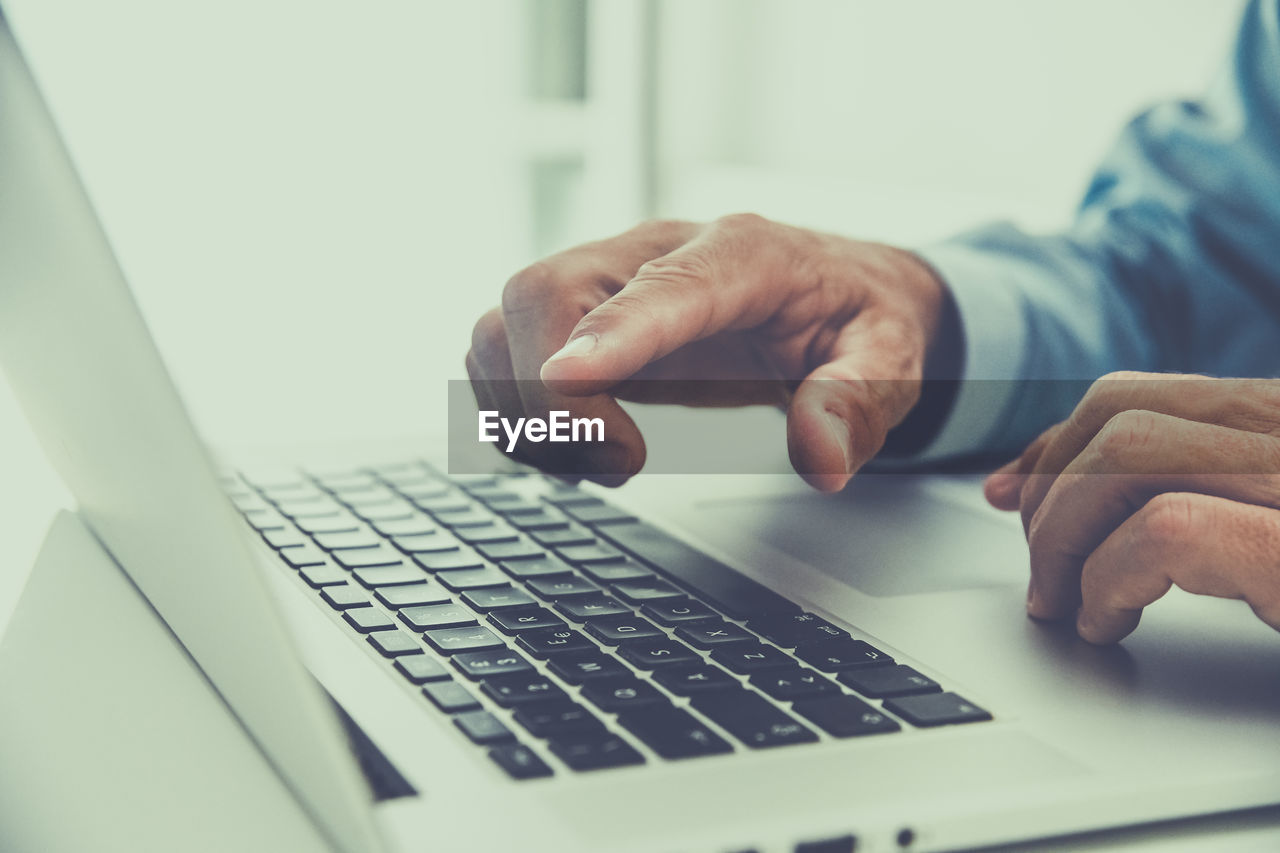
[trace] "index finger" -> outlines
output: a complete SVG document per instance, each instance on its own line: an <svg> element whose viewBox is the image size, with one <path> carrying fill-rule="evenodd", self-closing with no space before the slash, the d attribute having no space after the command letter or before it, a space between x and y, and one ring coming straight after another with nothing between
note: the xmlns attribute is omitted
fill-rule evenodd
<svg viewBox="0 0 1280 853"><path fill-rule="evenodd" d="M769 229L769 223L751 214L725 217L673 251L646 261L618 292L580 318L568 336L567 344L544 364L540 375L551 389L574 394L598 393L628 378L646 366L681 347L723 331L757 327L776 312L789 295L784 285L795 278L792 255Z"/></svg>
<svg viewBox="0 0 1280 853"><path fill-rule="evenodd" d="M529 445L521 450L531 461L557 473L580 474L612 485L642 467L646 455L643 440L633 421L611 396L601 392L568 394L546 387L538 373L549 356L562 349L574 327L594 308L622 288L645 259L679 246L695 226L684 223L645 223L615 238L571 249L551 257L517 274L508 282L503 295L503 314L516 394L526 417L546 417L550 411L567 411L576 417L599 418L605 423L606 443L577 451L578 456L565 456L560 448L547 444Z"/></svg>

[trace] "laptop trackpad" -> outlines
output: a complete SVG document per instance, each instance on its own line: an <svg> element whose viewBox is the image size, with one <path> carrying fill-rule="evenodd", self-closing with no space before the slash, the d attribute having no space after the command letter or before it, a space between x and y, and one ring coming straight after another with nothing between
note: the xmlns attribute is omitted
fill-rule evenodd
<svg viewBox="0 0 1280 853"><path fill-rule="evenodd" d="M1027 582L1027 551L1020 529L973 504L928 485L926 477L900 475L862 475L841 495L831 496L814 493L710 500L698 507L719 528L747 532L760 541L872 596L887 596L988 587Z"/></svg>

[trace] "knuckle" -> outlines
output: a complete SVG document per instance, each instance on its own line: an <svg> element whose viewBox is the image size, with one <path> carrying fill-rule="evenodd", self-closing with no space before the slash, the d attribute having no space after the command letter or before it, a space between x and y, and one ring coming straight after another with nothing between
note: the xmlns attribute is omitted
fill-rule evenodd
<svg viewBox="0 0 1280 853"><path fill-rule="evenodd" d="M772 224L770 220L758 214L751 212L740 212L721 216L715 222L716 226L723 229L744 232L755 232L764 229Z"/></svg>
<svg viewBox="0 0 1280 853"><path fill-rule="evenodd" d="M1203 517L1195 495L1184 493L1161 493L1150 500L1136 516L1140 523L1139 533L1146 546L1167 549L1194 542L1198 537Z"/></svg>
<svg viewBox="0 0 1280 853"><path fill-rule="evenodd" d="M678 241L683 242L683 238L689 234L697 226L693 223L683 220L656 218L643 221L629 230L628 236L664 242Z"/></svg>
<svg viewBox="0 0 1280 853"><path fill-rule="evenodd" d="M1264 379L1247 381L1239 389L1240 393L1234 393L1229 396L1227 404L1230 410L1226 413L1225 422L1231 425L1248 431L1275 435L1280 434L1280 381Z"/></svg>
<svg viewBox="0 0 1280 853"><path fill-rule="evenodd" d="M1092 383L1077 407L1072 420L1077 426L1092 424L1096 426L1104 423L1117 413L1131 407L1132 401L1141 397L1137 393L1152 381L1156 375L1134 371L1116 371L1107 374Z"/></svg>
<svg viewBox="0 0 1280 853"><path fill-rule="evenodd" d="M1135 457L1151 445L1159 426L1159 417L1153 412L1143 410L1129 409L1120 411L1109 418L1090 443L1089 447L1101 463L1101 469L1108 473L1125 473L1134 465Z"/></svg>
<svg viewBox="0 0 1280 853"><path fill-rule="evenodd" d="M534 309L544 304L547 298L556 288L556 279L553 269L545 262L538 262L513 275L504 286L502 296L502 310L507 313L518 313Z"/></svg>
<svg viewBox="0 0 1280 853"><path fill-rule="evenodd" d="M498 346L505 343L506 337L506 328L502 313L499 309L492 309L478 319L472 330L471 345L472 352L477 360L485 354L491 352Z"/></svg>
<svg viewBox="0 0 1280 853"><path fill-rule="evenodd" d="M712 265L706 257L697 252L681 252L675 254L665 255L648 261L641 265L637 272L636 278L644 282L648 286L661 285L683 288L711 285L713 273Z"/></svg>

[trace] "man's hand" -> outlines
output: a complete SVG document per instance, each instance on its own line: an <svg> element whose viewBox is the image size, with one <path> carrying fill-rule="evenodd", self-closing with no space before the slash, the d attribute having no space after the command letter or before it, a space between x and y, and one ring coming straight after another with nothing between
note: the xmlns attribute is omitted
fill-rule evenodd
<svg viewBox="0 0 1280 853"><path fill-rule="evenodd" d="M1048 430L1017 459L992 474L986 482L986 497L998 508L1021 511L1032 557L1027 612L1037 619L1075 618L1079 636L1098 644L1117 642L1135 629L1145 606L1157 600L1174 584L1191 593L1246 600L1263 621L1280 631L1280 380L1232 380L1124 372L1097 381L1068 420Z"/></svg>
<svg viewBox="0 0 1280 853"><path fill-rule="evenodd" d="M788 405L788 444L793 465L815 488L835 492L880 449L890 428L901 422L918 399L928 346L938 338L946 299L942 285L922 262L905 251L774 223L754 215L733 215L707 225L664 221L647 222L617 237L565 251L519 272L505 285L501 309L490 310L476 325L466 363L482 407L509 417L545 417L553 408L605 419L609 440L579 462L577 474L615 484L642 468L645 442L614 398L702 405L735 405L788 401L753 399L768 383L708 384L694 394L689 385L633 382L627 380L790 380L795 388ZM558 449L543 443L525 449L526 462L547 464ZM708 400L707 388L722 396Z"/></svg>

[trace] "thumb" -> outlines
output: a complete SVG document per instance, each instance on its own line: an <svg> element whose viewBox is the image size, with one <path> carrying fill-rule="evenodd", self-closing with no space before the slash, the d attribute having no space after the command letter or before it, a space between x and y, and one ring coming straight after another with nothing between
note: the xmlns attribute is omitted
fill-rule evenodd
<svg viewBox="0 0 1280 853"><path fill-rule="evenodd" d="M788 443L792 464L805 480L821 491L834 492L844 487L855 472L880 450L890 429L903 420L920 396L925 347L923 332L901 321L879 314L862 314L843 331L832 348L829 361L812 371L795 391L788 413Z"/></svg>
<svg viewBox="0 0 1280 853"><path fill-rule="evenodd" d="M542 365L540 377L549 388L564 394L586 395L599 393L635 374L638 370L687 344L727 329L755 325L774 311L785 296L784 289L757 286L770 279L783 250L767 239L744 240L751 226L723 220L677 250L645 263L621 290L589 312L577 324L563 347Z"/></svg>
<svg viewBox="0 0 1280 853"><path fill-rule="evenodd" d="M1015 511L1020 509L1023 487L1035 469L1046 448L1062 428L1062 424L1057 424L1041 434L1023 451L1021 455L993 471L984 482L984 495L990 504L998 509L1006 511Z"/></svg>

